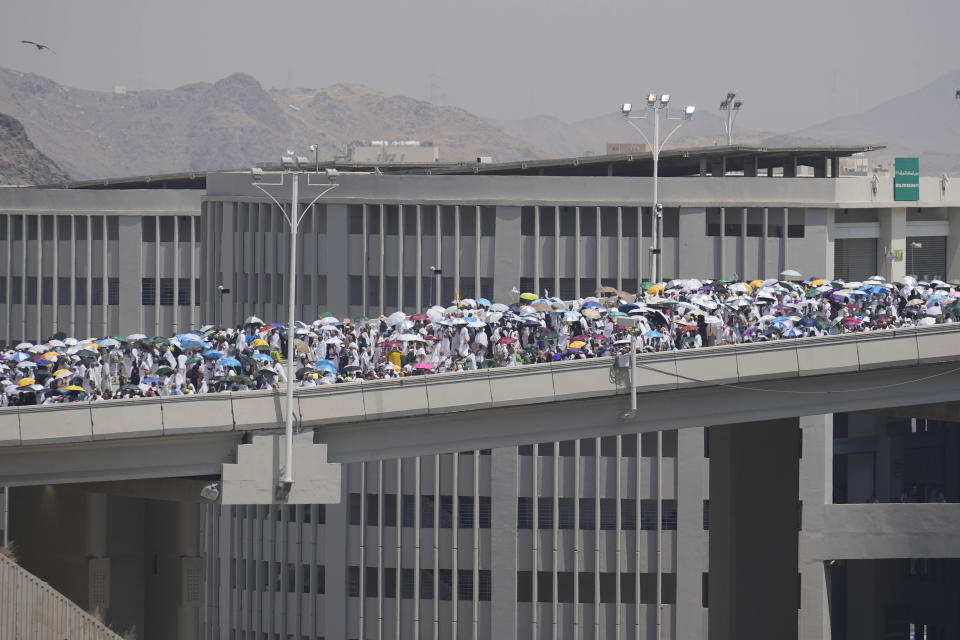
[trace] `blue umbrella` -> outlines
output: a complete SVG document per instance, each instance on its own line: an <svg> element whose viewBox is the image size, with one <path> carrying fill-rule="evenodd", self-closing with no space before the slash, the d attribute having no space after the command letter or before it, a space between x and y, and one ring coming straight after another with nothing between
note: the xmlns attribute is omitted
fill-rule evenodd
<svg viewBox="0 0 960 640"><path fill-rule="evenodd" d="M159 377L155 377L151 376L152 377L146 377L141 381L148 383L158 382L162 382L164 380L163 379Z"/></svg>
<svg viewBox="0 0 960 640"><path fill-rule="evenodd" d="M582 306L584 308L595 307L599 307L601 306L599 302L591 301L587 301L589 302L585 302Z"/></svg>
<svg viewBox="0 0 960 640"><path fill-rule="evenodd" d="M259 360L268 361L272 361L272 357L270 355L263 353L256 353L253 357L254 359Z"/></svg>
<svg viewBox="0 0 960 640"><path fill-rule="evenodd" d="M203 353L204 358L221 358L225 355L223 352L214 350L209 350Z"/></svg>
<svg viewBox="0 0 960 640"><path fill-rule="evenodd" d="M812 327L816 326L816 322L814 318L806 316L799 321L799 325L805 327Z"/></svg>
<svg viewBox="0 0 960 640"><path fill-rule="evenodd" d="M665 336L658 331L652 330L645 333L643 337L652 338L662 338Z"/></svg>
<svg viewBox="0 0 960 640"><path fill-rule="evenodd" d="M326 359L321 359L316 362L315 367L318 370L325 371L331 373L336 373L338 369L337 364L330 360Z"/></svg>
<svg viewBox="0 0 960 640"><path fill-rule="evenodd" d="M618 310L623 313L628 313L633 310L641 308L635 304L626 304L619 306Z"/></svg>
<svg viewBox="0 0 960 640"><path fill-rule="evenodd" d="M790 318L785 316L778 316L771 321L771 324L781 324L785 323L790 322Z"/></svg>
<svg viewBox="0 0 960 640"><path fill-rule="evenodd" d="M482 298L477 298L476 301L478 305L490 306L492 304L491 303L488 299L480 297Z"/></svg>
<svg viewBox="0 0 960 640"><path fill-rule="evenodd" d="M782 335L789 338L800 337L804 334L800 329L795 328L791 328Z"/></svg>
<svg viewBox="0 0 960 640"><path fill-rule="evenodd" d="M181 347L187 347L204 346L204 343L192 336L190 337L181 339L180 341Z"/></svg>
<svg viewBox="0 0 960 640"><path fill-rule="evenodd" d="M223 366L234 367L241 366L240 362L237 358L226 356L228 357L221 357L217 362L218 364Z"/></svg>

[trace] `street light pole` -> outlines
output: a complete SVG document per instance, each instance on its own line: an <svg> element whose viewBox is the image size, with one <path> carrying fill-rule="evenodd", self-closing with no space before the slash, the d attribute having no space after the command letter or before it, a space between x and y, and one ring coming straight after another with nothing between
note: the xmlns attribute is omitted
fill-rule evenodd
<svg viewBox="0 0 960 640"><path fill-rule="evenodd" d="M661 150L671 137L684 123L692 117L695 111L695 106L691 105L686 106L682 116L674 117L669 116L668 105L670 101L670 94L658 95L654 93L650 93L647 98L647 108L653 112L654 132L654 141L652 145L641 127L632 121L647 119L648 113L641 115L631 115L632 106L629 102L622 105L621 111L626 120L643 138L648 145L652 147L653 173L652 232L651 269L651 278L653 282L660 282L660 259L661 247L660 236L661 232L662 206L658 201L659 155ZM659 110L666 110L665 116L667 120L680 121L660 143L659 117Z"/></svg>
<svg viewBox="0 0 960 640"><path fill-rule="evenodd" d="M732 135L733 123L743 104L742 100L736 100L736 91L730 91L720 105L720 110L726 112L726 116L724 121L727 138L727 145L732 146Z"/></svg>
<svg viewBox="0 0 960 640"><path fill-rule="evenodd" d="M293 401L295 345L296 271L297 245L299 223L302 218L318 200L339 185L335 181L339 173L332 169L326 170L329 184L317 185L309 183L309 171L302 168L308 165L307 157L295 156L291 150L281 158L281 181L277 183L261 183L264 173L262 169L257 168L251 169L252 185L270 198L282 213L290 230L290 254L287 337L288 347L286 385L285 461L282 475L278 484L278 494L284 498L288 495L293 483ZM308 186L320 186L320 192L303 210L302 215L299 205L299 176L305 172L308 177ZM281 203L264 187L284 185L284 177L289 175L291 179L291 198L289 215Z"/></svg>

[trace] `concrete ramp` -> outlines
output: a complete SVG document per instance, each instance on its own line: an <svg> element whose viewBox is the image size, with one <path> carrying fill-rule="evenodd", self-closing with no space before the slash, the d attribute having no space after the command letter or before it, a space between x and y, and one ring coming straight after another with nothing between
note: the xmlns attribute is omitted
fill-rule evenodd
<svg viewBox="0 0 960 640"><path fill-rule="evenodd" d="M5 556L0 554L0 637L4 640L49 640L53 639L86 640L123 640L102 623L47 584Z"/></svg>

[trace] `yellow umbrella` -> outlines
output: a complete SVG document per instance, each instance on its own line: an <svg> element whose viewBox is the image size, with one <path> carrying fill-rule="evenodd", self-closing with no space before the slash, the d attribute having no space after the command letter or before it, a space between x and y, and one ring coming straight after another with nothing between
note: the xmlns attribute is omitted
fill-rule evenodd
<svg viewBox="0 0 960 640"><path fill-rule="evenodd" d="M72 386L68 386L64 387L64 390L69 391L78 391L85 392L85 390L83 387L75 385L70 385Z"/></svg>
<svg viewBox="0 0 960 640"><path fill-rule="evenodd" d="M17 382L18 387L24 387L35 383L35 379L31 377L26 377Z"/></svg>
<svg viewBox="0 0 960 640"><path fill-rule="evenodd" d="M576 341L569 344L570 349L571 348L581 348L586 345L585 341Z"/></svg>
<svg viewBox="0 0 960 640"><path fill-rule="evenodd" d="M521 293L519 297L524 300L535 300L537 299L537 295L533 293L525 292L526 293Z"/></svg>
<svg viewBox="0 0 960 640"><path fill-rule="evenodd" d="M42 358L46 360L57 360L60 356L60 354L52 351L42 354Z"/></svg>
<svg viewBox="0 0 960 640"><path fill-rule="evenodd" d="M655 295L662 292L665 288L664 285L659 284L655 284L650 287L646 292L652 295Z"/></svg>
<svg viewBox="0 0 960 640"><path fill-rule="evenodd" d="M69 374L71 372L69 369L63 368L55 371L53 374L55 377L65 373Z"/></svg>
<svg viewBox="0 0 960 640"><path fill-rule="evenodd" d="M252 343L252 346L256 347L261 346L269 346L267 341L264 340L260 338L256 338Z"/></svg>
<svg viewBox="0 0 960 640"><path fill-rule="evenodd" d="M811 287L812 286L820 286L829 284L828 282L822 279L817 279L810 282Z"/></svg>

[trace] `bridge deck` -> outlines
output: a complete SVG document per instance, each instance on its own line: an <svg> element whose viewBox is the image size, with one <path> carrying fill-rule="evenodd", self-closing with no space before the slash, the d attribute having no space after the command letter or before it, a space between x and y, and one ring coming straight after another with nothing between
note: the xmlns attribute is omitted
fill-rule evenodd
<svg viewBox="0 0 960 640"><path fill-rule="evenodd" d="M955 374L960 372L960 324L696 349L638 356L639 414L625 422L626 398L610 401L629 392L629 369L616 367L613 357L296 389L294 412L300 427L316 429L320 441L328 443L332 462L500 446L529 442L802 415L960 400ZM13 460L12 454L63 448L64 457L98 445L115 453L149 445L154 453L188 448L190 442L206 443L221 453L249 432L283 429L286 397L278 392L244 392L0 409L0 462ZM190 470L206 468L199 460Z"/></svg>

